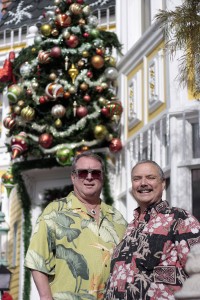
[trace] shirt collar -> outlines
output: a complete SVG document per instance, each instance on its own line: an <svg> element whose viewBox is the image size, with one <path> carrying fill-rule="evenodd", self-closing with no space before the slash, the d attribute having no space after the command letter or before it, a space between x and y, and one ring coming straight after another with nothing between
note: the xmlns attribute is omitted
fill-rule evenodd
<svg viewBox="0 0 200 300"><path fill-rule="evenodd" d="M165 200L164 202L161 198L161 201L159 203L155 203L149 206L145 211L146 214L150 214L155 216L156 215L160 212L162 212L165 208L169 207L169 205L167 201ZM140 212L140 207L137 207L133 212L134 219L135 219L139 218Z"/></svg>
<svg viewBox="0 0 200 300"><path fill-rule="evenodd" d="M81 209L85 211L86 211L86 207L85 206L75 195L73 191L66 197L66 200L67 204L70 209ZM101 211L102 211L104 215L109 214L113 214L115 213L113 208L110 206L106 204L102 201L101 202Z"/></svg>

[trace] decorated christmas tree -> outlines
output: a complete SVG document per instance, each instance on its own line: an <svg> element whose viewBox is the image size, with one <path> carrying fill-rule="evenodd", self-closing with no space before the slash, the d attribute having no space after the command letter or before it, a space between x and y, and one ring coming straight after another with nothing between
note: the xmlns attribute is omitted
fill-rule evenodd
<svg viewBox="0 0 200 300"><path fill-rule="evenodd" d="M84 3L84 0L60 0L55 2L54 10L44 11L45 20L36 32L36 26L31 28L36 33L33 45L21 50L19 54L12 63L13 81L7 88L7 95L10 106L10 113L2 122L8 130L9 143L7 145L13 160L18 157L25 159L32 158L56 158L59 164L64 165L69 164L73 156L77 153L91 149L108 149L114 153L120 151L122 147L120 136L120 118L123 110L121 103L116 97L116 92L118 72L116 66L116 60L113 55L113 50L120 52L121 46L115 33L102 30L98 28L98 18L91 13L90 6Z"/></svg>

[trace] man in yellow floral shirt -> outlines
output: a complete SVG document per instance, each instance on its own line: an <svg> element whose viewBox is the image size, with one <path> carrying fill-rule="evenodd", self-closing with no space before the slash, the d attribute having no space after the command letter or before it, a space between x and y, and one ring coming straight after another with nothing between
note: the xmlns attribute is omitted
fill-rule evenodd
<svg viewBox="0 0 200 300"><path fill-rule="evenodd" d="M41 300L60 300L103 299L104 288L110 272L110 258L114 248L121 240L124 234L127 224L123 217L115 208L108 205L101 201L100 196L103 184L104 170L104 166L102 158L95 154L86 152L77 156L73 162L71 178L75 190L65 198L54 201L48 205L38 220L26 255L25 266L31 269L32 275L39 293Z"/></svg>

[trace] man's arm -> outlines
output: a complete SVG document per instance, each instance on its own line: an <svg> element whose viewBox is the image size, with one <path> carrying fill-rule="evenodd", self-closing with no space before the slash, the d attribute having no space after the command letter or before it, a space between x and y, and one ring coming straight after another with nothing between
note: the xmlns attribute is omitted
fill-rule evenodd
<svg viewBox="0 0 200 300"><path fill-rule="evenodd" d="M40 300L53 300L50 287L49 284L48 277L49 276L44 273L40 272L36 270L31 270L32 276L36 285L40 298Z"/></svg>

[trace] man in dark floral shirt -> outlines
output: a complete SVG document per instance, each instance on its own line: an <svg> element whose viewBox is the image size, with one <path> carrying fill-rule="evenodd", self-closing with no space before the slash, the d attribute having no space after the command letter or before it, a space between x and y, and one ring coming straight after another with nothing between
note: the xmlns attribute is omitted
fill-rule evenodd
<svg viewBox="0 0 200 300"><path fill-rule="evenodd" d="M191 247L195 244L200 243L200 224L190 213L182 209L174 207L170 208L167 202L162 200L162 194L165 187L165 178L162 170L158 164L153 161L146 160L138 162L132 170L132 192L134 197L137 201L139 206L134 212L134 216L133 220L128 227L125 236L119 245L116 247L112 257L111 268L111 273L108 281L105 295L105 299L110 300L114 299L135 300L175 300L174 294L182 287L184 281L188 276L184 269L187 257Z"/></svg>

